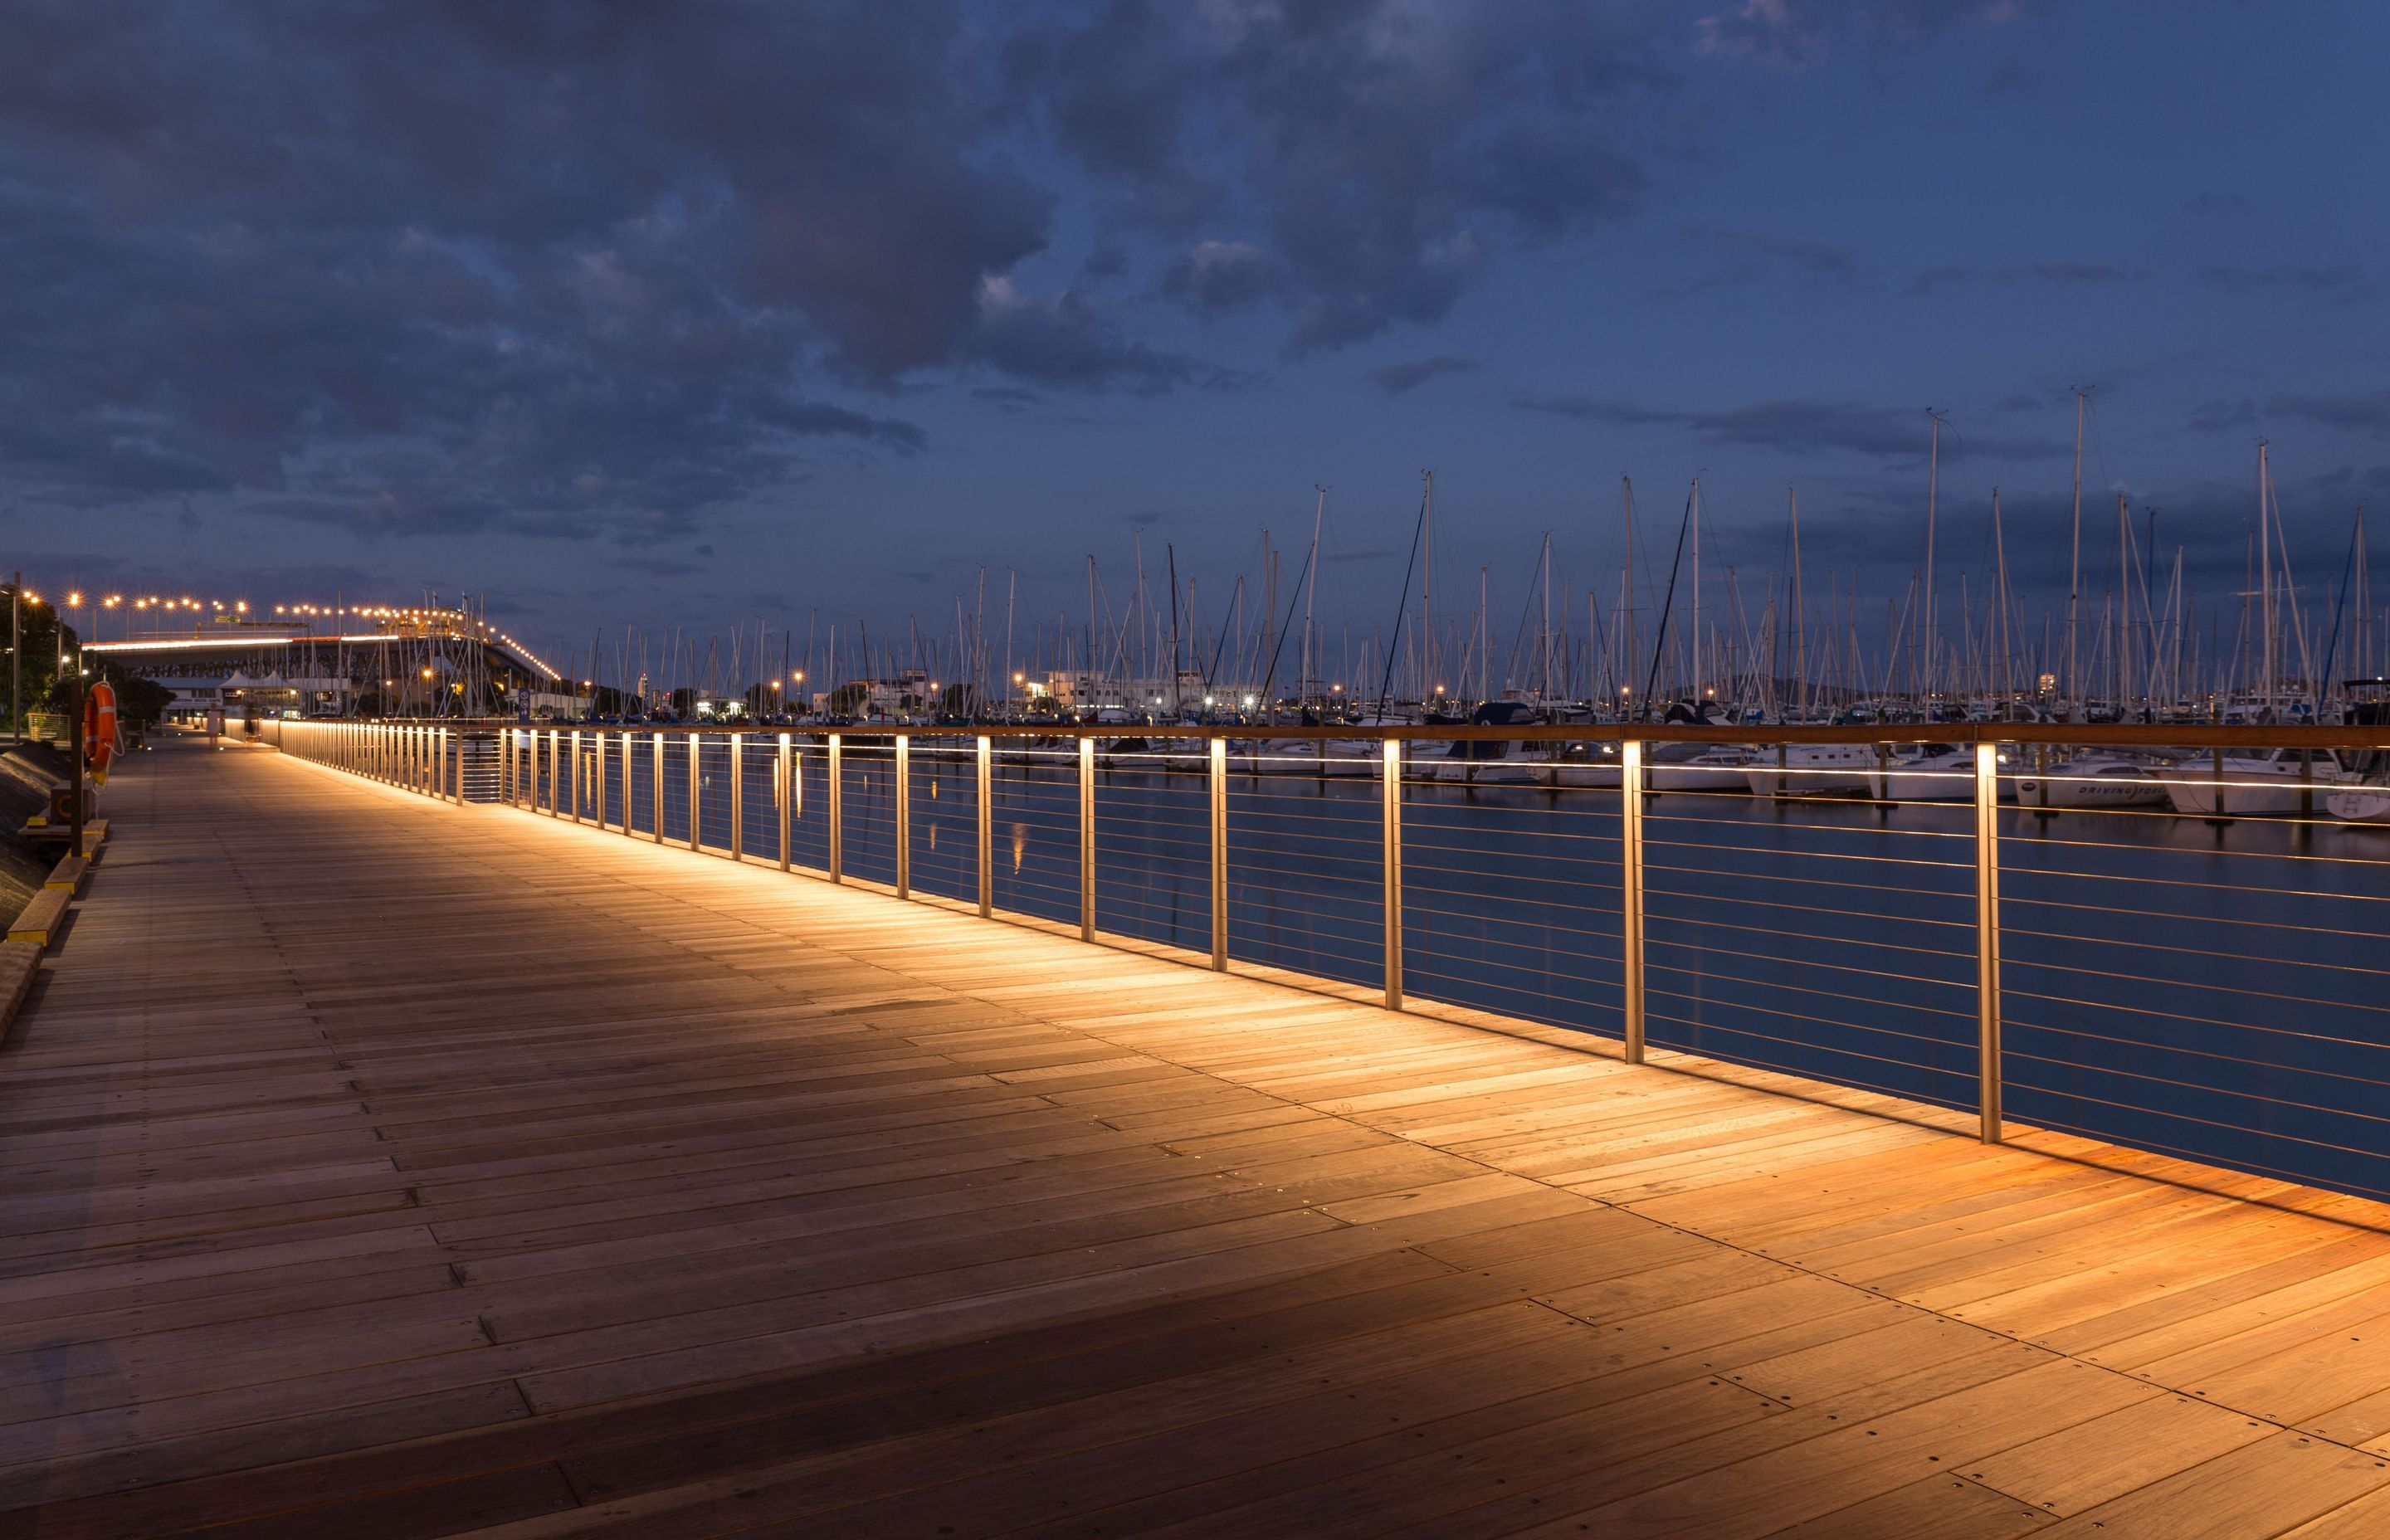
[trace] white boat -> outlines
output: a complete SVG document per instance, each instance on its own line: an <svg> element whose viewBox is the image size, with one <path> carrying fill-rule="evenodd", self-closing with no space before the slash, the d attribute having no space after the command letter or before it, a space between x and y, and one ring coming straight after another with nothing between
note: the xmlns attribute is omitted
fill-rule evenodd
<svg viewBox="0 0 2390 1540"><path fill-rule="evenodd" d="M1514 740L1453 740L1448 752L1433 763L1433 778L1446 783L1474 785L1537 786L1548 784L1549 760L1541 747ZM1511 726L1531 725L1539 719L1533 709L1523 701L1492 701L1480 706L1472 717L1472 725L1483 726Z"/></svg>
<svg viewBox="0 0 2390 1540"><path fill-rule="evenodd" d="M2193 755L2166 768L2163 780L2168 804L2178 815L2196 816L2290 816L2322 805L2329 789L2352 778L2332 751L2277 749L2244 755L2226 754L2219 764L2213 755Z"/></svg>
<svg viewBox="0 0 2390 1540"><path fill-rule="evenodd" d="M1974 754L1972 748L1929 742L1917 753L1894 759L1889 768L1872 778L1882 787L1875 794L1893 802L1973 802Z"/></svg>
<svg viewBox="0 0 2390 1540"><path fill-rule="evenodd" d="M1752 794L1767 796L1876 795L1879 764L1876 747L1864 744L1792 744L1774 750L1762 749L1747 762L1746 783Z"/></svg>
<svg viewBox="0 0 2390 1540"><path fill-rule="evenodd" d="M2321 803L2330 815L2345 823L2390 827L2390 787L2376 782L2341 787L2327 793Z"/></svg>
<svg viewBox="0 0 2390 1540"><path fill-rule="evenodd" d="M1561 788L1578 789L1617 789L1624 783L1619 746L1614 742L1604 742L1571 745L1551 765L1552 784Z"/></svg>
<svg viewBox="0 0 2390 1540"><path fill-rule="evenodd" d="M2166 805L2168 792L2156 769L2145 763L2115 755L2094 753L2065 760L2050 768L2046 777L2038 775L2022 776L2015 782L2016 799L2021 806L2075 809Z"/></svg>
<svg viewBox="0 0 2390 1540"><path fill-rule="evenodd" d="M1754 761L1754 751L1743 744L1664 743L1647 744L1644 758L1644 781L1646 789L1654 792L1741 792L1746 789L1742 773Z"/></svg>

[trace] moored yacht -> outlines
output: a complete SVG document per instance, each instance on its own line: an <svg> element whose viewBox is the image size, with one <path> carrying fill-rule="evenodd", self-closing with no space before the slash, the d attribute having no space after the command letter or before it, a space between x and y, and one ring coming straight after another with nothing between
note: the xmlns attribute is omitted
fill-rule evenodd
<svg viewBox="0 0 2390 1540"><path fill-rule="evenodd" d="M1793 744L1763 751L1747 759L1746 782L1752 794L1767 796L1864 796L1877 793L1878 755L1875 747L1866 744Z"/></svg>
<svg viewBox="0 0 2390 1540"><path fill-rule="evenodd" d="M2332 751L2278 748L2247 754L2195 755L2168 766L2162 779L2168 803L2177 814L2196 816L2292 816L2321 807L2328 789L2352 778Z"/></svg>
<svg viewBox="0 0 2390 1540"><path fill-rule="evenodd" d="M2021 806L2073 809L2165 806L2169 796L2157 768L2141 761L2115 754L2095 752L2069 758L2049 768L2047 774L2021 775L2015 782L2016 799Z"/></svg>

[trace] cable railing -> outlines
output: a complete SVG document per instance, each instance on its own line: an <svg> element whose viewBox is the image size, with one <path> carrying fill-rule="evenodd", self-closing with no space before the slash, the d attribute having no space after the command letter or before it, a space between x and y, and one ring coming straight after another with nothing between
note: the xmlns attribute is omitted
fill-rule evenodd
<svg viewBox="0 0 2390 1540"><path fill-rule="evenodd" d="M1391 1007L1451 1006L1594 1035L1634 1062L1657 1048L1968 1112L1988 1141L2015 1123L2287 1179L2390 1197L2390 729L1989 724L1965 726L1032 727L699 728L291 722L263 727L286 751L448 802L489 801L617 833L1002 917L1075 928L1083 939L1154 943L1218 969L1251 966L1366 989Z"/></svg>

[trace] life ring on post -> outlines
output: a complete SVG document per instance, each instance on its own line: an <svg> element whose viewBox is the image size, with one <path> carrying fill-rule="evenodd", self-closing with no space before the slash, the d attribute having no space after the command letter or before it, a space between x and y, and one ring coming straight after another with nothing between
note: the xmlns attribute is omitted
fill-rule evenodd
<svg viewBox="0 0 2390 1540"><path fill-rule="evenodd" d="M86 695L83 726L83 752L96 784L105 784L108 768L115 754L118 733L115 698L111 686L102 681L93 683Z"/></svg>

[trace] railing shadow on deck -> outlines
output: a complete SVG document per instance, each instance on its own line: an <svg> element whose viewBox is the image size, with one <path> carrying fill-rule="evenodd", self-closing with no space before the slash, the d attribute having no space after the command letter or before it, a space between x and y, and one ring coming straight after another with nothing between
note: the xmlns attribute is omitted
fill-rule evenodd
<svg viewBox="0 0 2390 1540"><path fill-rule="evenodd" d="M1867 1111L1999 1141L2011 1123L2365 1197L2390 1199L2390 1020L2375 959L2390 888L2390 792L2342 777L2380 775L2381 728L2008 724L1840 727L926 727L817 730L448 723L268 722L262 733L288 752L451 802L495 802L629 837L700 850L1254 977L1561 1042L1843 1107L1861 1104L1803 1081L1858 1092Z"/></svg>

